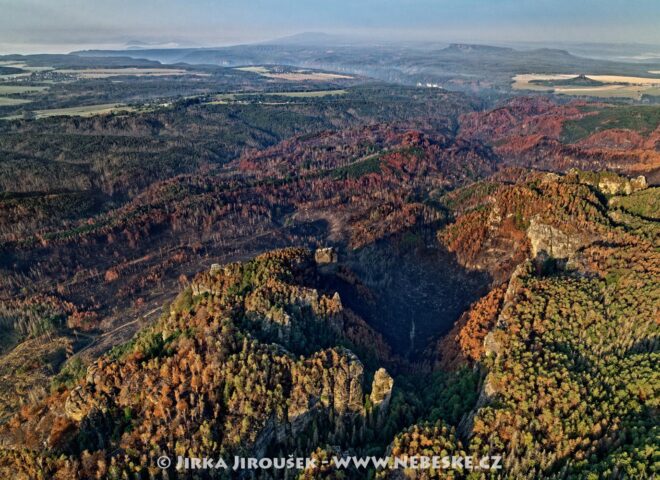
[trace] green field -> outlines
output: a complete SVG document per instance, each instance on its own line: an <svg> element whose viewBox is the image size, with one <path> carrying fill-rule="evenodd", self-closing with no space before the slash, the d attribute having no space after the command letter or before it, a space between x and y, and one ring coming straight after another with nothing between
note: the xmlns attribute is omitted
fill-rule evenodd
<svg viewBox="0 0 660 480"><path fill-rule="evenodd" d="M38 118L43 118L57 116L80 116L85 117L111 113L121 111L126 112L134 110L130 107L117 104L99 104L101 105L82 106L78 107L44 110L40 110L35 112Z"/></svg>
<svg viewBox="0 0 660 480"><path fill-rule="evenodd" d="M160 76L181 76L188 75L207 76L209 74L189 72L183 69L161 68L134 68L127 67L123 68L100 68L78 69L56 69L55 72L67 75L73 75L78 78L87 79L101 79L119 76L147 76L151 77Z"/></svg>
<svg viewBox="0 0 660 480"><path fill-rule="evenodd" d="M0 106L13 106L31 103L31 101L29 100L12 98L4 97L0 97Z"/></svg>
<svg viewBox="0 0 660 480"><path fill-rule="evenodd" d="M573 143L585 138L601 130L608 129L625 129L635 131L643 134L647 134L655 130L660 124L660 106L618 106L616 107L607 107L595 114L587 116L577 120L571 120L564 123L562 134L562 140L565 142Z"/></svg>
<svg viewBox="0 0 660 480"><path fill-rule="evenodd" d="M47 66L27 66L24 62L4 61L0 61L0 66L18 68L24 70L28 72L36 72L52 70L54 68Z"/></svg>
<svg viewBox="0 0 660 480"><path fill-rule="evenodd" d="M39 93L47 90L49 88L45 86L17 85L8 85L0 84L0 95L22 94L33 93Z"/></svg>
<svg viewBox="0 0 660 480"><path fill-rule="evenodd" d="M116 112L130 112L136 110L132 107L119 104L100 104L98 105L83 106L57 109L38 110L32 111L37 118L45 118L59 116L73 116L88 117ZM21 117L17 115L14 115L3 118L6 120L11 120L19 118ZM0 96L0 102L4 99ZM7 99L11 101L15 99Z"/></svg>

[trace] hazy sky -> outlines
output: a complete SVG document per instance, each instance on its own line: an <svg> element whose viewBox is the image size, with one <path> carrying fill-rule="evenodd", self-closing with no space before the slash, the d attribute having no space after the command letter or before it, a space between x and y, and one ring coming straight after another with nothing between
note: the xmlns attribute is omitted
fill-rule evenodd
<svg viewBox="0 0 660 480"><path fill-rule="evenodd" d="M0 51L62 51L97 46L118 47L132 40L212 46L256 41L302 32L315 31L370 36L379 38L496 43L523 41L547 41L636 42L660 45L660 0L272 0L0 0Z"/></svg>

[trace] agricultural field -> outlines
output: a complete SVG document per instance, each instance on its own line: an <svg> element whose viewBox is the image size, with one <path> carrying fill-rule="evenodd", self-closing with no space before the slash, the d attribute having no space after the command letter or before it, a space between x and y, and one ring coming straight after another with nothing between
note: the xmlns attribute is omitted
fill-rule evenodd
<svg viewBox="0 0 660 480"><path fill-rule="evenodd" d="M31 102L30 100L13 98L7 97L1 97L0 95L0 107L5 106L14 106L26 104Z"/></svg>
<svg viewBox="0 0 660 480"><path fill-rule="evenodd" d="M98 105L80 106L68 108L37 110L32 112L36 118L46 118L59 116L82 117L91 117L93 116L119 112L129 112L135 110L131 107L119 104L100 104ZM18 116L10 116L3 119L6 120L12 120L20 117ZM3 100L16 100L18 99L4 98L0 97L0 106ZM29 101L23 101L23 103L29 103Z"/></svg>
<svg viewBox="0 0 660 480"><path fill-rule="evenodd" d="M33 102L34 98L22 98L10 97L10 95L27 95L40 94L48 90L48 87L44 86L30 85L7 85L0 83L0 107L12 107L27 104Z"/></svg>
<svg viewBox="0 0 660 480"><path fill-rule="evenodd" d="M24 70L28 72L37 72L51 70L53 67L45 66L30 66L23 62L4 61L0 61L0 66L5 67L16 68Z"/></svg>
<svg viewBox="0 0 660 480"><path fill-rule="evenodd" d="M335 73L317 72L304 70L286 71L275 71L263 66L249 66L247 67L238 67L236 70L255 73L268 78L291 81L327 81L345 79L353 79L353 76L339 74Z"/></svg>
<svg viewBox="0 0 660 480"><path fill-rule="evenodd" d="M0 84L0 95L26 94L36 93L40 93L48 90L48 86L26 85L8 85Z"/></svg>
<svg viewBox="0 0 660 480"><path fill-rule="evenodd" d="M131 110L130 107L118 104L103 104L99 105L82 106L69 108L42 110L36 111L37 118L44 118L56 116L81 116L83 117L99 115L121 111L127 112Z"/></svg>
<svg viewBox="0 0 660 480"><path fill-rule="evenodd" d="M236 70L237 70L254 73L263 74L267 74L271 72L268 68L261 66L247 66L245 67L237 67Z"/></svg>
<svg viewBox="0 0 660 480"><path fill-rule="evenodd" d="M94 69L58 69L53 71L62 74L75 76L81 79L100 79L121 76L153 77L164 76L181 76L193 74L193 73L183 69L161 68L96 68ZM208 74L200 74L194 73L194 75L203 75L208 76Z"/></svg>
<svg viewBox="0 0 660 480"><path fill-rule="evenodd" d="M344 75L331 73L298 71L300 72L282 73L275 73L265 74L265 77L291 81L324 81L342 79L350 79L355 77Z"/></svg>
<svg viewBox="0 0 660 480"><path fill-rule="evenodd" d="M0 62L0 66L24 70L24 73L10 74L13 77L29 76L32 73L49 72L67 75L73 75L81 79L100 79L118 76L178 76L191 74L192 73L184 69L176 68L125 67L111 68L59 68L55 65L29 65L24 62L17 62L6 61Z"/></svg>
<svg viewBox="0 0 660 480"><path fill-rule="evenodd" d="M575 96L588 96L604 98L623 98L640 99L642 95L660 95L660 78L613 75L589 75L567 74L520 74L513 77L512 90L525 90ZM587 85L581 84L580 79L591 80L594 85ZM654 75L658 72L648 72Z"/></svg>
<svg viewBox="0 0 660 480"><path fill-rule="evenodd" d="M39 118L61 115L70 116L89 116L108 113L117 105L142 105L149 109L155 106L169 106L181 101L199 101L209 104L244 103L280 104L291 100L344 94L343 89L363 82L363 79L284 66L261 66L234 68L206 65L200 67L166 66L157 62L138 59L89 58L72 55L50 55L46 56L16 56L0 57L0 72L7 74L0 76L0 119L9 120L34 116L26 111L25 106ZM269 100L261 95L275 93L281 96ZM249 98L238 98L233 94L252 94Z"/></svg>

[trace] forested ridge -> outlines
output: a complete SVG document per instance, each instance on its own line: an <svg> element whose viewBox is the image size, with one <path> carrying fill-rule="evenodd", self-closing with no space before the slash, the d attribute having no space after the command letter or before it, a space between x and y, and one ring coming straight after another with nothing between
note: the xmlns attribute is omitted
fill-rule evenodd
<svg viewBox="0 0 660 480"><path fill-rule="evenodd" d="M504 283L473 304L451 333L422 359L406 359L393 354L381 335L338 294L326 286L352 278L349 272L321 254L304 249L276 250L245 262L216 266L195 276L154 324L84 368L55 380L50 395L41 402L23 407L3 428L2 467L48 478L129 478L133 475L162 478L154 459L167 452L190 456L245 454L274 455L294 451L301 455L328 455L337 448L357 454L425 455L434 454L503 454L504 470L494 471L399 471L414 478L649 478L657 471L657 410L658 262L653 205L644 201L657 189L632 186L626 178L575 171L563 176L539 173L514 184L494 178L484 187L464 186L443 200L456 219L439 231L439 240L466 249L460 258L469 263L490 253L469 242L450 243L479 220L472 212L484 210L489 223L481 237L486 243L516 237L525 256ZM365 472L324 469L323 478L364 478ZM597 186L603 178L615 183L628 194L607 195ZM454 357L447 359L452 335L457 335ZM395 473L387 469L367 475L388 478ZM507 270L506 258L487 267Z"/></svg>

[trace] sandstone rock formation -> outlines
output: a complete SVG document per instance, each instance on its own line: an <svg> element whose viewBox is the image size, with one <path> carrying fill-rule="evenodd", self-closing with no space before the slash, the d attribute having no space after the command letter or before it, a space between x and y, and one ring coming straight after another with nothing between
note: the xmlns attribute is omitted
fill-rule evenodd
<svg viewBox="0 0 660 480"><path fill-rule="evenodd" d="M567 263L573 258L577 249L583 245L583 240L578 236L565 233L561 230L551 225L542 223L537 216L531 219L527 234L531 244L531 257L543 260L548 257L561 260Z"/></svg>
<svg viewBox="0 0 660 480"><path fill-rule="evenodd" d="M391 398L394 381L387 371L382 367L375 372L370 398L372 405L376 406L380 406L381 410L386 410L389 404Z"/></svg>
<svg viewBox="0 0 660 480"><path fill-rule="evenodd" d="M336 263L338 259L336 250L332 247L327 247L325 248L320 248L316 250L314 256L316 263L320 265L325 264Z"/></svg>

